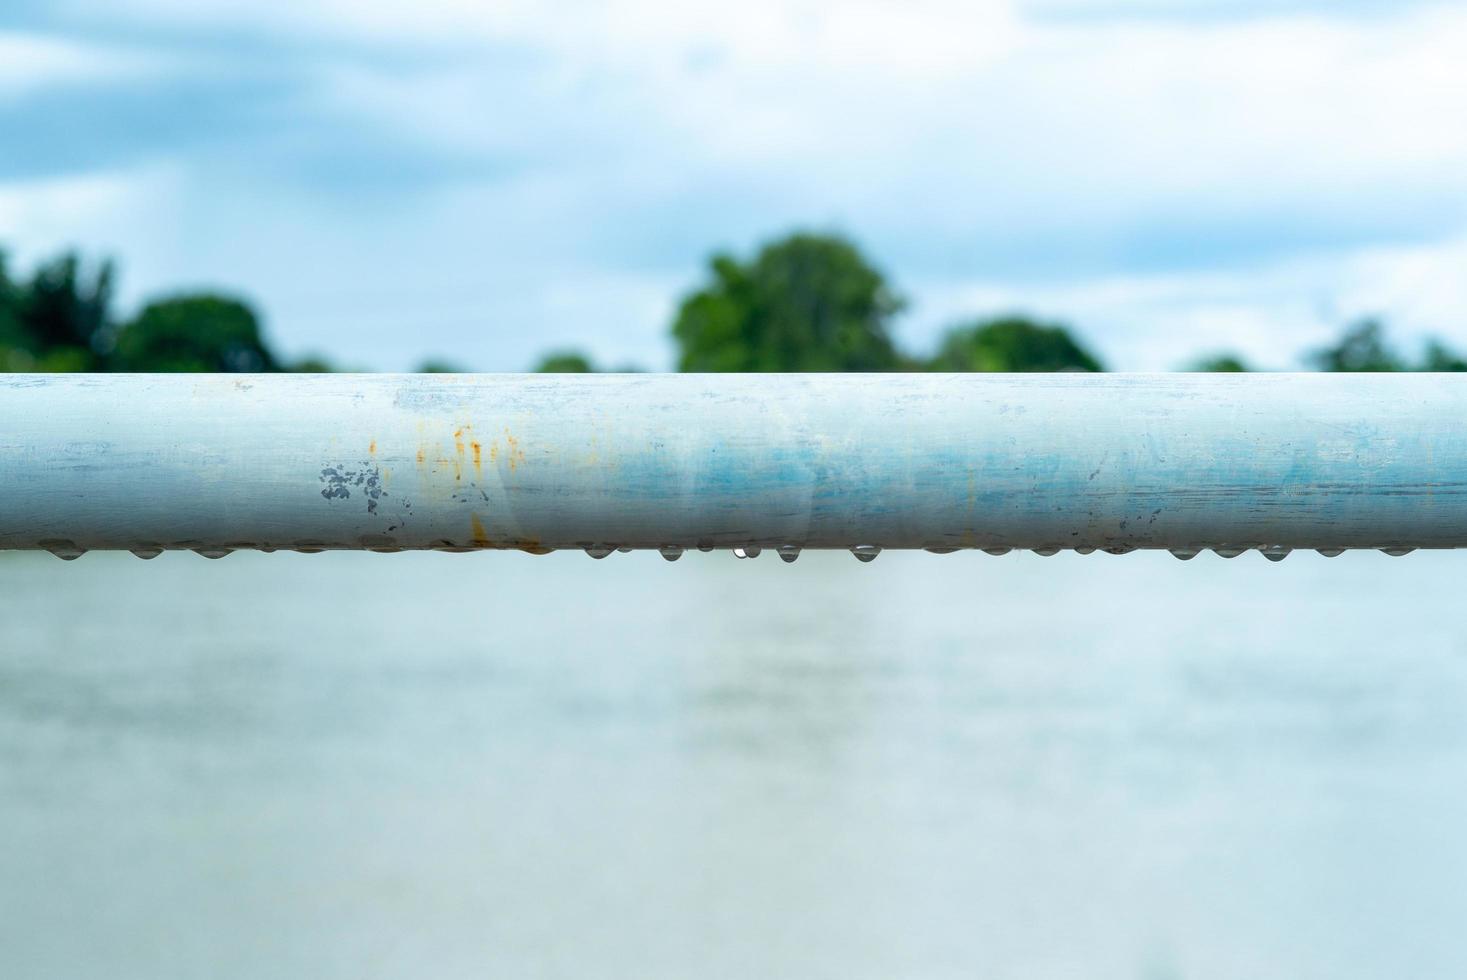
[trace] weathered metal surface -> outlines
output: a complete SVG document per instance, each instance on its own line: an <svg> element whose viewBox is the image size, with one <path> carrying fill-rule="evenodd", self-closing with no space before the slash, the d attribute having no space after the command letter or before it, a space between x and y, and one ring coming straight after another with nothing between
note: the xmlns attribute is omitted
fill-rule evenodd
<svg viewBox="0 0 1467 980"><path fill-rule="evenodd" d="M885 548L1033 550L1167 548L1184 557L1208 547L1227 555L1254 548L1276 558L1294 549L1462 547L1467 538L1467 376L1439 375L921 375L364 376L0 375L0 548L76 553L89 549L192 549L215 555L234 549L586 549L596 555L627 548L658 549L671 559L687 548L768 549L791 561L801 548L850 548L865 559Z"/></svg>

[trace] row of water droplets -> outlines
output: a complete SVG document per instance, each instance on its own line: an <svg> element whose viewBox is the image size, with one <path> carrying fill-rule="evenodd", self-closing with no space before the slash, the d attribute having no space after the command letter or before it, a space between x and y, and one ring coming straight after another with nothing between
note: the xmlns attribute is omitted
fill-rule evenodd
<svg viewBox="0 0 1467 980"><path fill-rule="evenodd" d="M40 542L41 547L56 557L67 561L74 560L87 553L87 549L81 547L70 541L53 541ZM208 559L220 559L244 548L231 547L200 547L177 550L189 550ZM140 559L150 560L160 556L166 549L155 544L128 549L131 554ZM312 547L296 547L289 549L304 553L319 553L327 549ZM275 547L255 549L267 552L274 552Z"/></svg>
<svg viewBox="0 0 1467 980"><path fill-rule="evenodd" d="M1192 549L1169 549L1172 555L1181 560L1190 560L1206 549L1225 559L1235 558L1247 551L1256 550L1269 560L1277 562L1289 556L1294 549L1278 546L1253 547L1219 547ZM69 541L49 541L40 543L44 549L62 560L73 560L85 554L86 550ZM602 559L615 552L629 553L635 549L608 545L592 545L584 548L585 553L594 559ZM852 555L864 563L873 561L883 550L877 545L858 545L849 549ZM239 549L225 547L188 548L207 559L220 559ZM802 549L789 544L773 549L785 563L797 561ZM745 546L730 549L737 559L758 558L764 549L756 546ZM165 549L155 546L128 549L138 558L148 560L158 557ZM663 546L657 550L666 561L675 561L683 556L685 549L679 546ZM1403 556L1417 549L1407 547L1377 549L1390 556ZM988 555L1001 556L1016 550L1008 547L979 548ZM1057 554L1061 549L1057 547L1030 548L1034 554L1047 557ZM929 547L922 550L935 554L951 554L963 548ZM1335 557L1347 550L1342 548L1313 549L1325 557ZM1110 554L1126 554L1138 549L1121 546L1101 549ZM289 549L303 553L318 553L325 549L312 547L297 547ZM1096 548L1081 547L1073 549L1078 554L1092 554ZM404 550L397 548L376 548L371 550L390 552ZM699 546L697 550L707 552L715 550L712 546ZM258 550L273 551L277 549L265 548Z"/></svg>
<svg viewBox="0 0 1467 980"><path fill-rule="evenodd" d="M872 562L882 550L876 545L857 545L848 550L861 562ZM585 548L585 553L596 559L606 558L613 551L630 552L630 548L615 548L605 545L597 545ZM801 553L801 547L785 544L774 549L783 562L790 563L796 561ZM757 546L743 546L730 549L737 559L751 559L759 557L764 549ZM670 562L680 560L686 549L679 546L663 546L657 550L663 558ZM707 552L714 550L713 546L699 546L697 550Z"/></svg>
<svg viewBox="0 0 1467 980"><path fill-rule="evenodd" d="M1190 560L1206 549L1221 557L1229 560L1254 549L1271 561L1278 562L1288 557L1295 549L1280 546L1240 547L1218 546L1220 547L1188 549L1184 548L1167 549L1178 560ZM873 561L883 550L877 545L858 545L848 549L862 563ZM632 548L595 545L584 548L585 553L596 559L605 558L615 551L630 552ZM1117 555L1127 554L1139 549L1127 546L1102 548L1078 547L1073 549L1077 554L1088 555L1098 550ZM764 549L756 545L729 549L737 559L759 558ZM795 562L801 553L801 547L786 545L774 549L785 563ZM678 546L663 546L657 550L668 561L677 561L686 549ZM976 549L993 556L1002 556L1018 550L1007 546ZM1391 556L1404 556L1417 549L1409 547L1374 549ZM1052 556L1065 549L1057 547L1026 549L1042 557ZM1331 558L1340 556L1347 548L1314 549L1322 556ZM949 547L929 547L922 550L935 554L950 554L964 549ZM707 552L714 550L712 546L700 546L697 550Z"/></svg>

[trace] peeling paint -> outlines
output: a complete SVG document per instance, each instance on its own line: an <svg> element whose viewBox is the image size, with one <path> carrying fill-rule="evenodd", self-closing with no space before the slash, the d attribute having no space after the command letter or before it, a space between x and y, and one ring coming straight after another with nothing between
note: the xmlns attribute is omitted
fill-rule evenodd
<svg viewBox="0 0 1467 980"><path fill-rule="evenodd" d="M363 460L355 470L344 465L326 466L321 469L319 480L326 485L319 493L328 500L343 500L351 498L353 488L357 488L366 500L366 509L369 514L375 514L382 499L391 495L384 489L381 468Z"/></svg>

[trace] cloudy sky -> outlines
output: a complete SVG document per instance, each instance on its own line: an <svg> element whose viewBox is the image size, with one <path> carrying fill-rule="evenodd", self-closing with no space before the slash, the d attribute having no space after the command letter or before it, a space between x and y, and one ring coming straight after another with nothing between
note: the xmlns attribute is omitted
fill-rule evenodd
<svg viewBox="0 0 1467 980"><path fill-rule="evenodd" d="M1200 352L1234 348L1265 367L1286 368L1356 315L1385 314L1404 342L1435 333L1467 347L1467 5L1387 0L992 0L814 3L639 0L523 2L316 0L6 0L0 10L0 242L22 266L70 245L121 260L124 308L165 290L217 286L255 299L278 346L293 354L321 350L345 365L403 370L434 354L478 370L522 370L545 348L581 345L603 363L670 367L669 315L715 247L747 252L769 236L795 228L838 229L855 238L913 302L899 335L916 352L961 316L1016 310L1067 320L1117 369L1171 369Z"/></svg>

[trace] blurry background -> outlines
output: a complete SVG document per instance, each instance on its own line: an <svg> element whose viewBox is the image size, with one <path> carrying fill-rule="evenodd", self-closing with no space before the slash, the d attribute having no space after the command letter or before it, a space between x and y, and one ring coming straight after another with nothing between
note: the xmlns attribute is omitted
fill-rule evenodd
<svg viewBox="0 0 1467 980"><path fill-rule="evenodd" d="M552 351L581 350L597 366L670 370L679 360L669 329L683 296L707 282L706 258L722 250L748 262L762 244L801 229L845 235L908 305L890 324L900 350L925 358L952 324L1012 312L1065 323L1104 366L1169 370L1224 353L1260 368L1294 368L1361 317L1383 317L1412 364L1429 336L1467 347L1467 9L1408 0L1176 0L855 3L546 3L137 0L8 0L0 17L0 229L12 280L75 248L89 267L116 260L111 319L126 324L150 298L217 291L250 303L280 364L408 371L429 362L478 370L527 370Z"/></svg>
<svg viewBox="0 0 1467 980"><path fill-rule="evenodd" d="M197 556L0 555L0 975L7 977L750 977L1461 977L1467 956L1455 933L1467 900L1467 639L1455 614L1460 555L1246 557L887 555L868 567L839 554L757 559L484 554ZM0 21L0 370L1421 370L1463 370L1467 339L1467 8L1402 0L1174 0L743 4L7 0Z"/></svg>

